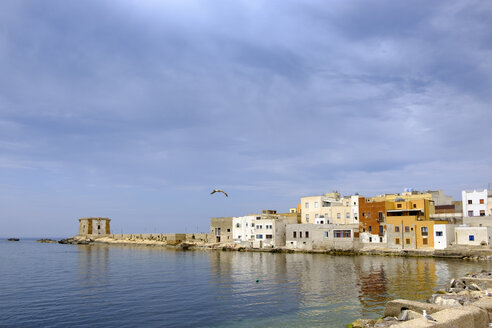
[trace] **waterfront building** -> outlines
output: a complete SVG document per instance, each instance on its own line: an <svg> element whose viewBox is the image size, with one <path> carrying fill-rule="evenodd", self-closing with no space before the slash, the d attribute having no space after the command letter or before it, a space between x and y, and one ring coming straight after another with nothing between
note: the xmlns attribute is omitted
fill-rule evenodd
<svg viewBox="0 0 492 328"><path fill-rule="evenodd" d="M110 218L94 217L89 217L85 218L79 218L79 228L78 235L105 235L110 234Z"/></svg>
<svg viewBox="0 0 492 328"><path fill-rule="evenodd" d="M356 249L360 248L359 235L359 225L357 224L344 225L330 224L288 224L286 230L286 247L293 249L318 250L341 249Z"/></svg>
<svg viewBox="0 0 492 328"><path fill-rule="evenodd" d="M456 242L457 245L466 245L470 246L487 245L491 244L492 231L492 227L488 226L481 226L483 227L477 226L472 227L470 226L460 226L455 228Z"/></svg>
<svg viewBox="0 0 492 328"><path fill-rule="evenodd" d="M325 215L323 215L331 220L328 222L335 224L360 224L358 219L359 215L359 195L354 196L345 196L338 201L332 202L330 207L328 207Z"/></svg>
<svg viewBox="0 0 492 328"><path fill-rule="evenodd" d="M210 219L210 232L211 236L210 240L215 243L221 243L225 244L229 243L233 244L233 237L232 233L233 225L233 217L215 217Z"/></svg>
<svg viewBox="0 0 492 328"><path fill-rule="evenodd" d="M491 211L491 207L488 203L492 200L492 190L482 189L484 190L469 190L471 191L463 190L462 193L462 197L463 217L474 217L481 216L492 215Z"/></svg>
<svg viewBox="0 0 492 328"><path fill-rule="evenodd" d="M387 204L389 202L383 199L385 198L377 197L368 198L364 197L359 197L358 202L358 206L360 221L360 242L367 244L381 244L386 243L385 228L384 221L385 223Z"/></svg>
<svg viewBox="0 0 492 328"><path fill-rule="evenodd" d="M246 215L248 216L236 217L233 218L233 239L235 244L240 244L246 246L252 246L254 241L255 233L255 227L256 215Z"/></svg>
<svg viewBox="0 0 492 328"><path fill-rule="evenodd" d="M402 216L398 217L387 217L387 247L391 249L430 249L434 248L434 224L437 222L432 220L422 221L418 220L413 216Z"/></svg>
<svg viewBox="0 0 492 328"><path fill-rule="evenodd" d="M274 215L270 214L266 214L262 212L262 215L257 215L254 224L254 238L252 246L255 248L269 248L285 246L286 240L286 226L299 223L297 216L288 216L277 214Z"/></svg>
<svg viewBox="0 0 492 328"><path fill-rule="evenodd" d="M445 249L455 243L455 228L458 225L452 224L434 224L434 249Z"/></svg>
<svg viewBox="0 0 492 328"><path fill-rule="evenodd" d="M333 203L339 203L341 198L340 193L336 192L326 193L320 196L301 197L301 223L305 223L328 224L333 223L333 220L331 208Z"/></svg>

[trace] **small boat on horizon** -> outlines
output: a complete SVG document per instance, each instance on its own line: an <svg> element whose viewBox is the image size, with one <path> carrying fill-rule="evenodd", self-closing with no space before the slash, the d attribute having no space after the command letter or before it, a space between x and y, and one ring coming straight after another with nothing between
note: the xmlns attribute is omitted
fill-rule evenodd
<svg viewBox="0 0 492 328"><path fill-rule="evenodd" d="M17 238L9 238L8 241L18 241L21 239Z"/></svg>

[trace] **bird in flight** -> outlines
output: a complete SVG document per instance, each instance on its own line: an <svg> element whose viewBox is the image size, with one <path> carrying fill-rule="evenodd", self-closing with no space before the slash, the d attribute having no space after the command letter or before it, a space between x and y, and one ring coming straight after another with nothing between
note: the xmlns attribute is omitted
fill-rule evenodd
<svg viewBox="0 0 492 328"><path fill-rule="evenodd" d="M228 194L224 191L219 189L215 189L209 194L213 194L219 192L223 193L227 198L228 196Z"/></svg>
<svg viewBox="0 0 492 328"><path fill-rule="evenodd" d="M436 322L438 321L433 318L433 317L426 313L426 310L423 310L423 315L427 320Z"/></svg>

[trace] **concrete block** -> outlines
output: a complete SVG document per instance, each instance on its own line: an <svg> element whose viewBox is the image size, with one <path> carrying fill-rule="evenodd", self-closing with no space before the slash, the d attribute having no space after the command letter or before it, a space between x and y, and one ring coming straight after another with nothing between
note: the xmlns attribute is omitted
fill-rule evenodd
<svg viewBox="0 0 492 328"><path fill-rule="evenodd" d="M492 297L490 297L484 296L484 297L480 299L473 303L472 304L471 306L474 306L484 310L492 314Z"/></svg>
<svg viewBox="0 0 492 328"><path fill-rule="evenodd" d="M437 312L446 308L439 305L419 302L401 299L396 299L398 300L393 300L387 303L385 309L384 316L391 316L398 317L402 309L408 309L420 313L425 309L429 314Z"/></svg>
<svg viewBox="0 0 492 328"><path fill-rule="evenodd" d="M446 309L432 314L432 317L438 321L436 322L428 321L427 319L423 318L416 319L392 326L396 328L425 328L429 327L438 328L483 328L488 326L488 314L483 310L472 306L468 306L460 309Z"/></svg>

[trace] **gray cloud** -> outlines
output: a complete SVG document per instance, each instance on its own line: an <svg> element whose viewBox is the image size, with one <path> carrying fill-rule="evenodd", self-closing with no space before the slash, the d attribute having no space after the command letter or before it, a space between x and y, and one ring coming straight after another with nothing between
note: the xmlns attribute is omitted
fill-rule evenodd
<svg viewBox="0 0 492 328"><path fill-rule="evenodd" d="M481 187L491 180L490 161L491 87L491 5L483 2L447 1L408 3L389 1L358 2L292 1L144 2L129 0L116 3L111 1L59 2L4 1L0 6L0 119L0 203L24 225L38 215L52 218L53 224L87 214L112 216L124 228L132 227L131 218L141 210L143 222L171 231L198 224L205 230L209 216L238 215L272 207L284 210L296 204L300 196L338 189L345 193L396 192L405 187L442 188L457 197L462 188ZM232 196L229 204L208 197L208 189L218 186L228 187ZM65 205L59 210L49 206L61 198ZM39 210L26 209L25 203L35 203Z"/></svg>

